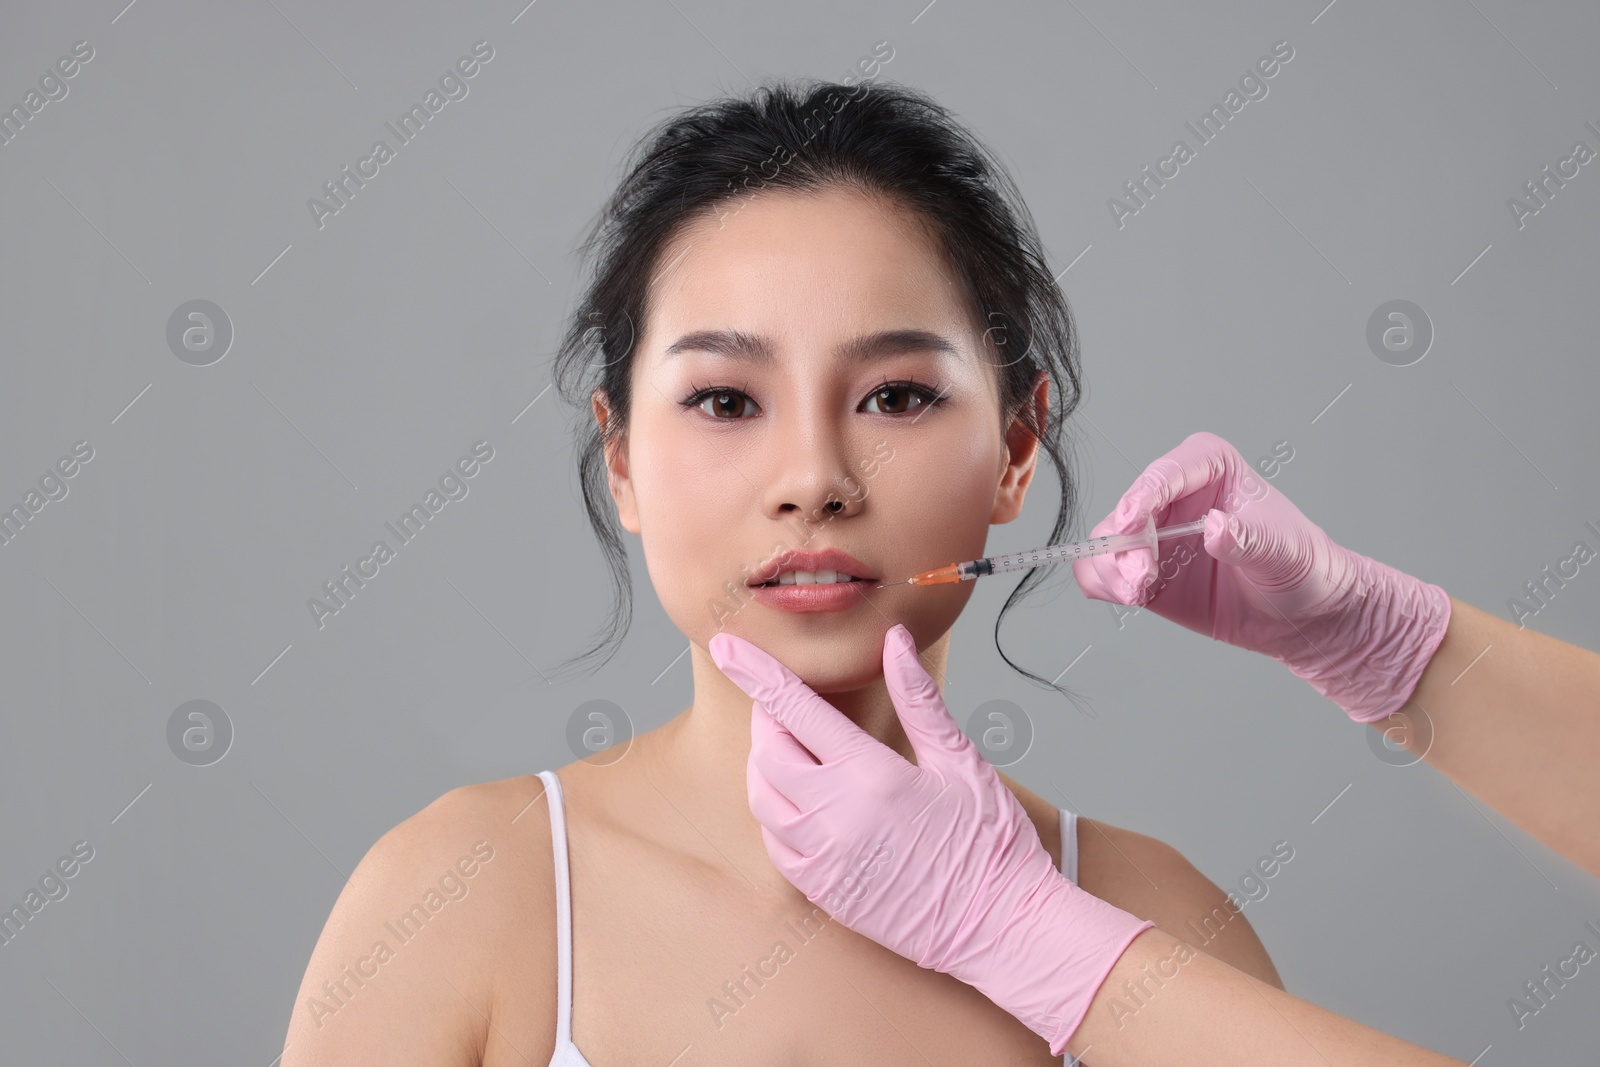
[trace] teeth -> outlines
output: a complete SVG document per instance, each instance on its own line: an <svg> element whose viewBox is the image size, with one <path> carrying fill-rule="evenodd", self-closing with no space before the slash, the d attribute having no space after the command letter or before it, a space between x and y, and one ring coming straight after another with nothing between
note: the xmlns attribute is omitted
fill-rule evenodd
<svg viewBox="0 0 1600 1067"><path fill-rule="evenodd" d="M763 583L768 586L779 585L835 584L861 580L842 572L832 570L800 571L784 571L776 581Z"/></svg>

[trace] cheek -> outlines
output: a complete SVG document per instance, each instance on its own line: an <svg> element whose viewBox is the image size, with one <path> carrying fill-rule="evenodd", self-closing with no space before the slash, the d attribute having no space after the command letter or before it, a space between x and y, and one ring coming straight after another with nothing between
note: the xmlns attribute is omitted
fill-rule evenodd
<svg viewBox="0 0 1600 1067"><path fill-rule="evenodd" d="M688 594L703 600L707 588L721 588L723 581L744 582L737 555L738 532L749 527L757 499L749 461L725 445L712 442L691 427L667 425L641 427L649 432L635 436L631 460L632 486L644 556L652 579L664 604Z"/></svg>
<svg viewBox="0 0 1600 1067"><path fill-rule="evenodd" d="M703 516L732 500L739 500L738 485L747 484L738 474L740 449L694 426L689 418L652 408L638 411L630 431L630 470L633 493L639 510L642 529L661 537L684 525L694 526Z"/></svg>
<svg viewBox="0 0 1600 1067"><path fill-rule="evenodd" d="M870 492L880 493L880 505L891 510L883 519L902 531L922 531L915 535L933 542L970 547L975 554L981 552L987 534L1002 457L999 435L986 435L982 429L951 427L957 432L898 445L895 456L883 469Z"/></svg>

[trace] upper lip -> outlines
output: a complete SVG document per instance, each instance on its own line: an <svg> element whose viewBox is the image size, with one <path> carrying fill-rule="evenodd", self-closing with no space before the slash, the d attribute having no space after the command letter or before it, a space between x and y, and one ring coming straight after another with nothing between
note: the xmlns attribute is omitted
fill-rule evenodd
<svg viewBox="0 0 1600 1067"><path fill-rule="evenodd" d="M847 574L859 579L877 580L879 576L873 574L867 566L848 553L836 548L829 548L819 551L806 551L790 550L773 557L761 565L750 575L747 584L753 586L776 580L784 571L797 570L809 571L830 570Z"/></svg>

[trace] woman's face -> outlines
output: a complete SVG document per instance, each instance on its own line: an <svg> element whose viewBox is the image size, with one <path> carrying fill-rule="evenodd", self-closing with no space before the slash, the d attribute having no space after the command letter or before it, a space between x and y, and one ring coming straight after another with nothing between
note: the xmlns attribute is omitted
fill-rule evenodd
<svg viewBox="0 0 1600 1067"><path fill-rule="evenodd" d="M983 353L984 336L949 265L913 217L881 198L836 188L821 193L761 192L689 227L661 257L635 355L632 416L625 441L608 454L612 491L623 527L640 537L654 588L669 617L701 650L719 629L744 637L780 660L818 692L858 689L879 678L885 631L903 622L923 648L947 632L972 592L972 583L876 588L877 581L856 583L841 610L792 613L754 595L749 583L773 576L769 563L785 550L843 549L862 563L872 578L899 583L914 573L983 555L988 527L1017 517L1034 468L1036 441L1019 423L1001 426L997 374ZM1046 377L1038 375L1033 401L1045 405ZM603 393L596 393L596 416L604 417Z"/></svg>

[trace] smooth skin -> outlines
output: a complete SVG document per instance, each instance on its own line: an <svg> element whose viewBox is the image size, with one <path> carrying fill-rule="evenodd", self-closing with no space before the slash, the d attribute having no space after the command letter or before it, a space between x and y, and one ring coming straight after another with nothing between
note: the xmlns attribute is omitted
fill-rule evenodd
<svg viewBox="0 0 1600 1067"><path fill-rule="evenodd" d="M981 353L985 333L926 226L882 199L835 188L812 195L767 190L688 229L664 255L638 345L630 432L606 453L611 489L622 527L639 536L657 600L689 642L693 705L628 748L561 767L573 873L575 1042L596 1067L626 1064L1059 1064L1042 1039L967 984L911 962L825 917L772 866L745 792L753 703L714 664L705 645L722 628L770 650L840 711L897 753L913 754L882 679L881 648L889 627L902 622L917 638L928 673L945 678L951 631L973 585L877 590L845 611L799 616L727 596L778 547L846 549L884 579L982 553L989 527L1018 517L1038 459L1037 440L1000 411L997 375ZM384 835L361 862L333 906L295 1001L282 1067L547 1064L556 1025L556 920L548 802L538 777L524 776L453 790ZM1079 819L1079 885L1275 989L1282 983L1247 919L1228 908L1226 894L1166 843L1094 819ZM479 841L495 852L413 939L399 945L385 924L408 912ZM780 939L793 954L720 1025L707 1003L773 954ZM1040 797L1006 778L1057 867L1061 797ZM768 361L735 358L724 333L669 356L667 349L694 332L734 331L767 341ZM849 357L849 341L912 329L945 338L948 353L900 338L865 359ZM1048 379L1040 376L1029 402L1047 410ZM531 705L556 728L565 707ZM802 941L791 932L809 918L820 932ZM371 963L377 941L389 942L392 958ZM593 414L603 426L610 408L597 392ZM943 399L929 407L908 380ZM640 676L652 677L669 664L646 663Z"/></svg>
<svg viewBox="0 0 1600 1067"><path fill-rule="evenodd" d="M1538 840L1591 873L1600 875L1600 792L1600 655L1502 620L1451 597L1450 625L1405 708L1373 725L1498 811ZM1135 939L1108 976L1067 1048L1097 1067L1140 1067L1173 1063L1289 1067L1335 1063L1412 1067L1462 1063L1355 1023L1268 986L1203 953L1178 966L1179 947L1163 931L1151 930ZM1147 1003L1131 1018L1115 1008L1125 981L1139 981L1148 969L1178 975L1154 990Z"/></svg>

